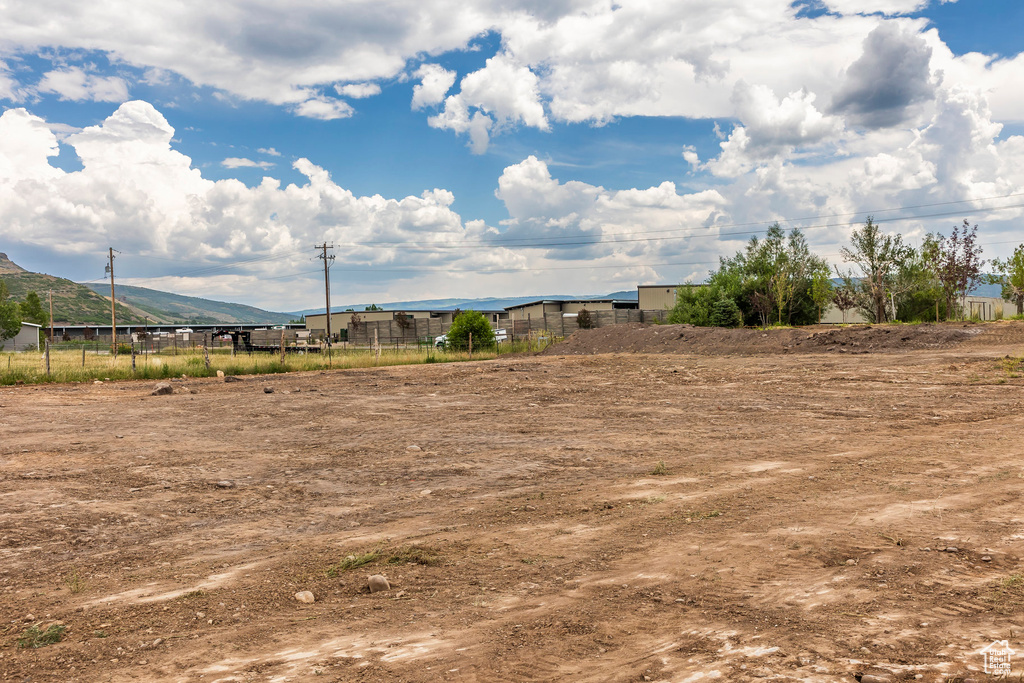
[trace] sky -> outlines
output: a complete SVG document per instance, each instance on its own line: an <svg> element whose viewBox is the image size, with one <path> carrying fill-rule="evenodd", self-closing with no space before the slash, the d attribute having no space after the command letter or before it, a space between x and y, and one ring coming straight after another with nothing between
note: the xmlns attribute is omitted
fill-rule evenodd
<svg viewBox="0 0 1024 683"><path fill-rule="evenodd" d="M108 248L114 248L117 282L288 312L324 305L323 266L314 245L330 244L332 303L450 298L602 294L646 284L697 282L774 222L803 230L814 251L844 269L839 250L869 215L913 245L966 219L977 226L985 258L1004 257L1024 240L1024 37L1024 4L1018 0L485 0L325 0L140 3L127 0L11 0L0 10L0 249L22 267L82 281L103 281Z"/></svg>

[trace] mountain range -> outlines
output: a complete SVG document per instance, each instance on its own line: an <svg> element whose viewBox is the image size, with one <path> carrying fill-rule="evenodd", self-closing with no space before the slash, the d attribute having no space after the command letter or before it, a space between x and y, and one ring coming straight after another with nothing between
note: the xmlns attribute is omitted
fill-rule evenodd
<svg viewBox="0 0 1024 683"><path fill-rule="evenodd" d="M285 324L308 314L323 313L323 307L291 312L273 312L250 306L181 295L130 285L116 285L116 316L119 324L176 324L254 323ZM0 253L0 277L7 285L11 298L21 301L29 291L34 291L41 297L45 310L52 292L54 322L58 324L110 324L109 282L98 282L81 284L56 276L28 271L11 261L6 254ZM332 305L334 311L354 310L361 311L372 305L385 310L452 310L456 309L495 310L542 299L598 298L594 296L539 295L524 297L486 298L471 299L461 298ZM624 290L598 297L636 300L637 290Z"/></svg>

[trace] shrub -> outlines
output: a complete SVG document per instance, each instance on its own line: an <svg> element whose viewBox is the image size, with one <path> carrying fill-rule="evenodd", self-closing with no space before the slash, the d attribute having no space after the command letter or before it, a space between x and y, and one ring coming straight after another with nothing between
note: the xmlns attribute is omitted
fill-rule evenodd
<svg viewBox="0 0 1024 683"><path fill-rule="evenodd" d="M19 647L35 649L59 642L62 639L67 627L60 624L54 624L43 630L36 624L28 628L18 640Z"/></svg>
<svg viewBox="0 0 1024 683"><path fill-rule="evenodd" d="M710 325L718 327L740 327L744 324L742 314L734 299L725 296L722 296L712 304L709 319Z"/></svg>
<svg viewBox="0 0 1024 683"><path fill-rule="evenodd" d="M593 325L593 318L591 313L587 309L583 308L577 312L577 324L580 329L591 329Z"/></svg>
<svg viewBox="0 0 1024 683"><path fill-rule="evenodd" d="M469 349L469 335L472 333L473 349L493 348L495 344L495 336L490 324L482 314L468 309L456 316L446 335L446 346L459 350Z"/></svg>

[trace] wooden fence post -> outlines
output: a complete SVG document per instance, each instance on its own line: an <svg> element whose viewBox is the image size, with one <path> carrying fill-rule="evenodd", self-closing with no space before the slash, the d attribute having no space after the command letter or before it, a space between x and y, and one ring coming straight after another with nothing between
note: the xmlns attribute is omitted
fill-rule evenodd
<svg viewBox="0 0 1024 683"><path fill-rule="evenodd" d="M50 344L49 340L45 340L45 355L46 375L50 377Z"/></svg>
<svg viewBox="0 0 1024 683"><path fill-rule="evenodd" d="M468 335L468 346L469 358L471 361L472 357L472 348L473 350L472 341L472 335L471 331Z"/></svg>

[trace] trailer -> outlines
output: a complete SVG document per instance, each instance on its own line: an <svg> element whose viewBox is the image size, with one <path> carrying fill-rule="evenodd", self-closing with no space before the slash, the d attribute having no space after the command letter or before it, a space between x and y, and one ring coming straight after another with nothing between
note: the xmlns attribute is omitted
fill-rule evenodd
<svg viewBox="0 0 1024 683"><path fill-rule="evenodd" d="M230 337L232 341L232 347L235 353L245 353L250 354L255 352L276 353L281 353L283 346L279 343L275 344L269 343L254 343L252 339L252 330L217 330L213 332L213 337ZM316 345L296 345L292 346L284 345L284 353L321 353L321 347Z"/></svg>

